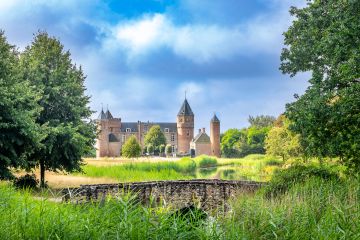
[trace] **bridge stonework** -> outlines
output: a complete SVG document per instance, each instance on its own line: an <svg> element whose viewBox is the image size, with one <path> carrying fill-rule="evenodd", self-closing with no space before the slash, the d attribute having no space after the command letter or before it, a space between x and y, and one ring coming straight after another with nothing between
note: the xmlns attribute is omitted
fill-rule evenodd
<svg viewBox="0 0 360 240"><path fill-rule="evenodd" d="M135 198L143 204L148 204L152 203L177 209L194 206L207 211L221 207L227 208L227 200L234 197L242 193L252 192L262 186L262 183L247 181L210 180L178 180L176 181L162 181L140 182L112 184L82 185L78 188L66 189L63 190L63 200L74 202L104 201L107 196L120 197L130 192L134 194Z"/></svg>

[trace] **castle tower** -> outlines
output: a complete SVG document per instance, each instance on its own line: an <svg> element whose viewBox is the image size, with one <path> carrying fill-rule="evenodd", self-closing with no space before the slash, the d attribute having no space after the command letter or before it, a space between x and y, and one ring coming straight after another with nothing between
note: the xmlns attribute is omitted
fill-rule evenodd
<svg viewBox="0 0 360 240"><path fill-rule="evenodd" d="M97 120L96 119L97 126L98 136L96 140L96 157L117 156L120 154L120 150L121 146L118 136L120 132L121 123L121 119L115 118L114 119L112 115L108 109L105 113L102 109Z"/></svg>
<svg viewBox="0 0 360 240"><path fill-rule="evenodd" d="M211 118L210 127L210 132L211 150L211 155L218 157L220 157L221 153L220 152L220 121L217 117L215 113L212 119Z"/></svg>
<svg viewBox="0 0 360 240"><path fill-rule="evenodd" d="M101 157L109 155L108 154L108 140L107 142L109 132L108 131L108 123L105 112L104 112L102 108L101 111L96 121L97 127L98 136L96 140L96 156L97 158Z"/></svg>
<svg viewBox="0 0 360 240"><path fill-rule="evenodd" d="M190 151L190 143L192 140L194 136L194 115L188 102L186 98L185 99L183 103L177 116L177 123L178 143L178 147L177 152L180 154L188 154Z"/></svg>

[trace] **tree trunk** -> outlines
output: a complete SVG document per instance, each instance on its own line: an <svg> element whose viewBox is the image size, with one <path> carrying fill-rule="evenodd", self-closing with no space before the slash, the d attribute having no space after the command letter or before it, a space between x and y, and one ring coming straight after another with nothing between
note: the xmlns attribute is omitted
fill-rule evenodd
<svg viewBox="0 0 360 240"><path fill-rule="evenodd" d="M44 160L40 160L40 188L45 188L45 167Z"/></svg>

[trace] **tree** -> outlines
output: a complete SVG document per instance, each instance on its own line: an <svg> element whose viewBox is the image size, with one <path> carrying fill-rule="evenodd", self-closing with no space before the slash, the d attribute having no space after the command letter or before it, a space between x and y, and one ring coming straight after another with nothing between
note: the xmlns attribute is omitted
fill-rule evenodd
<svg viewBox="0 0 360 240"><path fill-rule="evenodd" d="M162 154L164 153L165 149L165 145L163 144L159 146L159 153Z"/></svg>
<svg viewBox="0 0 360 240"><path fill-rule="evenodd" d="M259 116L254 116L256 117L250 116L249 116L248 120L252 128L253 127L261 128L274 126L273 125L276 119L275 117L267 115L261 115Z"/></svg>
<svg viewBox="0 0 360 240"><path fill-rule="evenodd" d="M147 153L150 155L154 153L154 148L152 144L148 144L147 147Z"/></svg>
<svg viewBox="0 0 360 240"><path fill-rule="evenodd" d="M149 145L150 144L154 147L154 151L159 151L160 144L161 145L165 145L166 143L166 139L164 134L161 130L160 126L158 125L153 125L145 136L145 145Z"/></svg>
<svg viewBox="0 0 360 240"><path fill-rule="evenodd" d="M283 49L281 56L281 69L283 73L288 74L292 77L301 72L311 72L312 76L309 80L310 85L303 96L296 96L296 101L286 106L286 115L292 122L290 128L297 133L301 134L302 144L307 155L319 157L320 160L326 157L339 157L349 170L360 171L360 76L360 25L358 21L360 17L360 1L343 1L333 0L325 1L315 0L302 9L292 7L290 12L295 18L292 25L284 34L287 47Z"/></svg>
<svg viewBox="0 0 360 240"><path fill-rule="evenodd" d="M135 136L131 136L125 143L122 147L122 154L124 157L131 158L139 157L141 153L141 147L137 140Z"/></svg>
<svg viewBox="0 0 360 240"><path fill-rule="evenodd" d="M167 146L166 144L165 152L166 150L166 155L169 156L171 155L172 151L172 146L168 144Z"/></svg>
<svg viewBox="0 0 360 240"><path fill-rule="evenodd" d="M221 151L223 156L228 158L231 157L238 157L239 155L238 151L235 147L236 143L241 139L239 138L244 138L244 133L242 132L238 129L228 129L223 135L221 139Z"/></svg>
<svg viewBox="0 0 360 240"><path fill-rule="evenodd" d="M19 53L16 51L14 46L10 45L7 41L3 31L0 31L0 179L7 179L13 177L9 169L11 167L15 167L28 168L28 163L26 160L27 155L31 153L32 149L38 146L41 136L35 123L35 120L40 110L36 102L38 98L36 92L29 84L29 82L21 79L19 73L19 64L18 59Z"/></svg>
<svg viewBox="0 0 360 240"><path fill-rule="evenodd" d="M44 136L41 142L42 146L36 147L31 157L40 168L40 173L41 177L40 182L41 187L45 187L45 170L65 170L70 172L80 170L82 162L82 156L91 152L94 146L95 132L95 126L93 122L89 121L92 111L88 108L89 101L89 97L85 95L85 90L84 83L85 77L81 68L73 64L71 60L69 51L65 52L59 40L49 36L46 32L40 32L35 36L31 45L27 47L20 57L20 68L22 72L22 77L31 83L41 95L38 104L43 108L36 120L41 132Z"/></svg>
<svg viewBox="0 0 360 240"><path fill-rule="evenodd" d="M266 154L274 156L281 156L284 161L290 157L298 157L302 155L302 148L300 144L300 135L293 132L289 129L289 121L285 120L281 127L276 126L271 129L268 134L265 141Z"/></svg>

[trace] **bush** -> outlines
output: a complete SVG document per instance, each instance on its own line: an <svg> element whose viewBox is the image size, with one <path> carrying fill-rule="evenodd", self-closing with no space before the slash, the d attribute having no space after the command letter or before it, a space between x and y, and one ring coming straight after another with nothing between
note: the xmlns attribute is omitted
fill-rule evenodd
<svg viewBox="0 0 360 240"><path fill-rule="evenodd" d="M309 166L299 165L295 165L285 169L279 170L275 172L270 182L265 188L265 196L269 198L270 197L275 197L279 195L283 194L289 190L294 184L299 183L305 182L308 178L314 177L326 180L340 180L339 175L335 172L327 168L323 167Z"/></svg>
<svg viewBox="0 0 360 240"><path fill-rule="evenodd" d="M131 136L125 143L122 148L121 150L122 154L122 156L129 158L139 157L141 153L141 147L137 140L135 136Z"/></svg>
<svg viewBox="0 0 360 240"><path fill-rule="evenodd" d="M35 174L27 174L25 175L15 179L13 183L16 188L23 189L28 188L32 189L36 188L39 182L36 178Z"/></svg>
<svg viewBox="0 0 360 240"><path fill-rule="evenodd" d="M217 165L217 160L218 159L214 158L208 156L202 155L204 156L200 156L195 159L196 164L197 162L198 167L203 168L212 167L216 167Z"/></svg>

